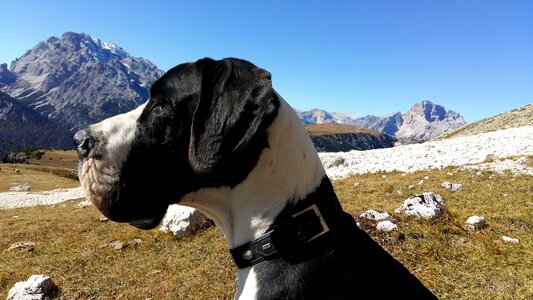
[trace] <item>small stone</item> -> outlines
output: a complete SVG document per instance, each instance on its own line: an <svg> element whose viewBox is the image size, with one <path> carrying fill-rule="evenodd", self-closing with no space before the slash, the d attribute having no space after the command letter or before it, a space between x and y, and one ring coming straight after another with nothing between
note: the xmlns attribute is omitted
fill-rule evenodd
<svg viewBox="0 0 533 300"><path fill-rule="evenodd" d="M506 243L514 244L518 244L519 242L519 240L518 239L506 236L502 236L502 240Z"/></svg>
<svg viewBox="0 0 533 300"><path fill-rule="evenodd" d="M26 241L24 242L20 242L11 244L9 248L6 250L7 252L17 250L25 250L29 252L33 251L35 246L35 243L30 241Z"/></svg>
<svg viewBox="0 0 533 300"><path fill-rule="evenodd" d="M409 185L408 188L410 190L414 188L414 185Z"/></svg>
<svg viewBox="0 0 533 300"><path fill-rule="evenodd" d="M382 175L382 178L385 179L388 177L386 175Z"/></svg>
<svg viewBox="0 0 533 300"><path fill-rule="evenodd" d="M360 183L358 182L357 182L353 184L354 189L355 188L359 188L360 187Z"/></svg>
<svg viewBox="0 0 533 300"><path fill-rule="evenodd" d="M444 182L440 185L445 189L447 189L456 192L461 190L463 186L462 184L456 183Z"/></svg>
<svg viewBox="0 0 533 300"><path fill-rule="evenodd" d="M116 250L121 250L125 248L126 246L126 244L124 242L117 240L109 243L108 246L111 247Z"/></svg>
<svg viewBox="0 0 533 300"><path fill-rule="evenodd" d="M488 225L487 224L484 217L475 215L470 217L466 220L467 226L467 228L472 231L476 231L484 228Z"/></svg>
<svg viewBox="0 0 533 300"><path fill-rule="evenodd" d="M428 180L429 178L429 176L425 176L424 179L424 180Z"/></svg>
<svg viewBox="0 0 533 300"><path fill-rule="evenodd" d="M140 239L133 239L132 243L134 246L138 245L142 243L142 240Z"/></svg>
<svg viewBox="0 0 533 300"><path fill-rule="evenodd" d="M424 182L424 180L420 180L418 183L418 185L422 185Z"/></svg>
<svg viewBox="0 0 533 300"><path fill-rule="evenodd" d="M207 218L201 213L199 211L189 207L173 204L168 207L166 214L162 221L162 224L159 230L163 232L172 232L175 237L179 238L189 236L196 232L199 229L209 224Z"/></svg>
<svg viewBox="0 0 533 300"><path fill-rule="evenodd" d="M12 192L22 192L31 190L31 185L27 183L25 183L21 185L18 185L11 187L9 191Z"/></svg>
<svg viewBox="0 0 533 300"><path fill-rule="evenodd" d="M99 219L100 222L106 222L110 220L106 217L104 215L103 217L102 215Z"/></svg>
<svg viewBox="0 0 533 300"><path fill-rule="evenodd" d="M386 220L384 221L379 221L376 226L376 229L381 232L389 232L397 229L398 227L398 226L390 221Z"/></svg>
<svg viewBox="0 0 533 300"><path fill-rule="evenodd" d="M359 215L360 218L364 218L369 219L375 221L381 221L388 220L392 217L389 214L385 212L383 213L373 210L368 210Z"/></svg>

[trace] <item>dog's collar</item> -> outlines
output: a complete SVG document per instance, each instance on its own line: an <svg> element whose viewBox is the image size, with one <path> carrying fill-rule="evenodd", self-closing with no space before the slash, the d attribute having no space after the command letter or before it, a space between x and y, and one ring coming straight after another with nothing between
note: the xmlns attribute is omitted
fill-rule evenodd
<svg viewBox="0 0 533 300"><path fill-rule="evenodd" d="M339 226L340 219L345 219L340 215L342 209L333 191L330 181L325 177L317 190L303 200L297 203L294 207L286 208L276 220L269 230L261 236L249 242L229 250L238 268L246 268L266 260L281 256L297 256L301 252L309 252L309 250L315 250L325 245L325 243L320 241L328 238Z"/></svg>

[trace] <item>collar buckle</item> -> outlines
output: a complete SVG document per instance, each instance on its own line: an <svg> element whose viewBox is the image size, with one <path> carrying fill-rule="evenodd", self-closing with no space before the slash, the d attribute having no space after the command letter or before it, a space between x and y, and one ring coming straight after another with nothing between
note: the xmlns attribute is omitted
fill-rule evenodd
<svg viewBox="0 0 533 300"><path fill-rule="evenodd" d="M322 230L316 234L303 241L308 242L310 242L315 239L323 235L328 232L330 230L326 222L316 204L311 205L305 209L293 215L293 219L295 219L307 213L314 212L315 215L319 220Z"/></svg>

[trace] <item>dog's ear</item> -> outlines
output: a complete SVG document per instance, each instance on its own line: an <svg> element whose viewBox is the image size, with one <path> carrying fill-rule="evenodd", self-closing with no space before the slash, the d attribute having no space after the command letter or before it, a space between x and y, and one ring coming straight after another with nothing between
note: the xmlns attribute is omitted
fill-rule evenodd
<svg viewBox="0 0 533 300"><path fill-rule="evenodd" d="M266 128L271 122L277 110L278 105L276 95L272 88L270 73L246 61L235 59L227 59L219 61L205 59L201 61L202 67L202 83L200 99L193 116L189 149L189 160L194 171L198 174L207 174L218 169L226 162L246 151L258 133L266 135Z"/></svg>

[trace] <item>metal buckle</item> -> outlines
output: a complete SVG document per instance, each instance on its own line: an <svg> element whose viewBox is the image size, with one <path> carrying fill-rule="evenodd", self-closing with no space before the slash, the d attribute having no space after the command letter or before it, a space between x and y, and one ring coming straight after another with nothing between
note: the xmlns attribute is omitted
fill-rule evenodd
<svg viewBox="0 0 533 300"><path fill-rule="evenodd" d="M329 228L326 223L320 212L320 211L316 205L317 204L313 204L311 205L305 209L293 215L293 219L294 218L310 210L313 210L316 215L319 219L322 226L323 230L314 236L308 239L307 242L309 242L315 239L328 232L329 232Z"/></svg>

